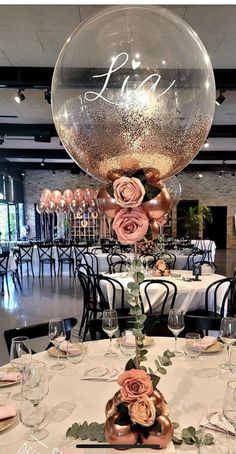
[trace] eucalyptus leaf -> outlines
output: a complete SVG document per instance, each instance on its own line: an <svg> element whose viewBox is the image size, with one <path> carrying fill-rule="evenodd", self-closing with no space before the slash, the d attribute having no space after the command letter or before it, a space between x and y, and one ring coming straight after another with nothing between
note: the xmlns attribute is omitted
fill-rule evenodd
<svg viewBox="0 0 236 454"><path fill-rule="evenodd" d="M106 190L111 197L114 198L114 194L113 185L112 184L108 184L110 185L106 186Z"/></svg>
<svg viewBox="0 0 236 454"><path fill-rule="evenodd" d="M134 287L131 291L130 289L130 294L134 297L138 297L139 295L139 291L140 293L139 288L135 289Z"/></svg>
<svg viewBox="0 0 236 454"><path fill-rule="evenodd" d="M139 329L133 329L133 333L135 337L140 337L142 335L142 331Z"/></svg>
<svg viewBox="0 0 236 454"><path fill-rule="evenodd" d="M125 366L125 370L137 369L136 368L136 367L135 363L133 359L129 359Z"/></svg>
<svg viewBox="0 0 236 454"><path fill-rule="evenodd" d="M139 285L135 282L130 282L127 284L127 288L131 290L135 289L139 289Z"/></svg>
<svg viewBox="0 0 236 454"><path fill-rule="evenodd" d="M158 358L160 362L163 366L168 366L172 365L172 363L168 357L164 356L158 356Z"/></svg>
<svg viewBox="0 0 236 454"><path fill-rule="evenodd" d="M151 373L150 376L154 389L156 387L160 380L160 377L156 376L156 375ZM150 368L149 369L150 371Z"/></svg>
<svg viewBox="0 0 236 454"><path fill-rule="evenodd" d="M178 429L180 425L178 425L180 424L176 422L172 422L172 425L174 430Z"/></svg>
<svg viewBox="0 0 236 454"><path fill-rule="evenodd" d="M142 315L137 315L137 319L138 323L142 323L143 324L146 320L147 318L145 314L140 314Z"/></svg>
<svg viewBox="0 0 236 454"><path fill-rule="evenodd" d="M136 275L137 273L136 279L137 277L137 281L139 284L143 282L145 278L145 275L141 272L137 272Z"/></svg>
<svg viewBox="0 0 236 454"><path fill-rule="evenodd" d="M174 435L173 434L172 440L175 445L181 445L183 442L183 440L178 438Z"/></svg>
<svg viewBox="0 0 236 454"><path fill-rule="evenodd" d="M209 434L205 434L203 439L203 443L206 445L209 445L214 444L214 439L213 435Z"/></svg>
<svg viewBox="0 0 236 454"><path fill-rule="evenodd" d="M158 371L160 373L163 375L166 375L167 373L166 369L162 367L160 367Z"/></svg>
<svg viewBox="0 0 236 454"><path fill-rule="evenodd" d="M175 357L175 356L174 352L172 352L168 349L164 351L163 356L165 356L169 358L171 358Z"/></svg>

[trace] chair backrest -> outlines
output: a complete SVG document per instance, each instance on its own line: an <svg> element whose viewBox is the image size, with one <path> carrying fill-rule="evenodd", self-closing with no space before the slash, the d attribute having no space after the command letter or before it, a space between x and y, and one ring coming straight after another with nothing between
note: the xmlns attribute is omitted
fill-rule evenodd
<svg viewBox="0 0 236 454"><path fill-rule="evenodd" d="M121 282L116 279L107 276L99 275L98 276L96 284L100 302L105 310L110 308L114 309L119 310L120 315L125 315L127 311L125 311L125 293L124 288Z"/></svg>
<svg viewBox="0 0 236 454"><path fill-rule="evenodd" d="M192 253L188 255L187 260L186 268L189 270L192 270L195 263L201 261L201 262L204 261L205 257L205 253L202 251L195 251L197 252L192 252Z"/></svg>
<svg viewBox="0 0 236 454"><path fill-rule="evenodd" d="M212 283L207 287L205 295L205 310L208 311L213 311L216 315L217 313L220 314L223 318L225 310L225 305L231 289L233 284L233 282L232 278L224 278L216 281Z"/></svg>
<svg viewBox="0 0 236 454"><path fill-rule="evenodd" d="M125 254L115 253L111 253L107 255L107 257L108 269L109 273L120 272L125 270L127 263L127 258Z"/></svg>
<svg viewBox="0 0 236 454"><path fill-rule="evenodd" d="M10 255L9 250L8 252L4 252L0 254L0 275L1 273L6 274L8 269L9 253Z"/></svg>
<svg viewBox="0 0 236 454"><path fill-rule="evenodd" d="M18 258L20 261L25 260L32 261L33 254L34 248L34 246L30 246L22 245L20 247L19 245L18 255L19 253Z"/></svg>
<svg viewBox="0 0 236 454"><path fill-rule="evenodd" d="M93 269L94 274L96 274L96 276L99 272L98 258L95 254L88 252L84 252L83 255L84 260L87 265Z"/></svg>
<svg viewBox="0 0 236 454"><path fill-rule="evenodd" d="M149 280L144 280L140 285L141 303L144 313L148 312L144 306L146 301L148 305L149 314L154 312L160 314L160 320L164 319L164 315L167 311L166 307L168 302L168 309L173 309L177 293L177 289L176 285L172 282L167 280L161 279L153 279ZM153 305L152 301L151 294L155 297L155 307L158 301L158 309L153 310ZM143 300L145 297L145 301Z"/></svg>
<svg viewBox="0 0 236 454"><path fill-rule="evenodd" d="M150 269L154 268L154 266L157 260L157 256L154 254L147 253L143 253L139 255L139 259L140 259L142 263L144 268L148 268Z"/></svg>
<svg viewBox="0 0 236 454"><path fill-rule="evenodd" d="M214 262L210 262L205 260L195 261L195 265L200 265L201 267L201 271L203 276L204 275L216 273L217 269L217 268ZM204 269L205 267L205 271Z"/></svg>
<svg viewBox="0 0 236 454"><path fill-rule="evenodd" d="M78 278L81 285L82 291L83 293L84 305L90 304L91 307L91 301L94 305L94 311L96 310L96 306L98 298L97 297L96 283L97 275L94 274L93 270L90 266L85 263L81 264L76 267L76 274Z"/></svg>
<svg viewBox="0 0 236 454"><path fill-rule="evenodd" d="M75 263L76 267L82 263L84 258L84 253L87 252L87 247L86 245L82 246L79 246L75 245L74 248Z"/></svg>
<svg viewBox="0 0 236 454"><path fill-rule="evenodd" d="M92 253L96 255L102 253L103 253L103 251L102 247L95 247L91 250L91 254Z"/></svg>
<svg viewBox="0 0 236 454"><path fill-rule="evenodd" d="M22 336L26 336L30 339L34 339L36 338L48 336L48 332L49 322L28 326L25 326L20 328L16 328L4 331L4 336L9 355L10 354L11 344L12 339L15 337ZM70 338L72 328L77 324L77 319L73 317L72 318L68 318L64 319L65 328L66 334L67 334L66 339Z"/></svg>
<svg viewBox="0 0 236 454"><path fill-rule="evenodd" d="M158 259L161 259L165 261L169 267L171 269L175 269L176 257L174 253L166 252L165 252L163 253L158 254Z"/></svg>
<svg viewBox="0 0 236 454"><path fill-rule="evenodd" d="M51 260L53 257L53 249L52 245L41 245L37 244L37 248L39 259L40 260Z"/></svg>
<svg viewBox="0 0 236 454"><path fill-rule="evenodd" d="M72 256L73 249L71 245L66 245L64 246L60 245L55 246L57 247L58 260L64 261L69 260L73 257Z"/></svg>
<svg viewBox="0 0 236 454"><path fill-rule="evenodd" d="M1 241L0 244L0 250L3 252L1 253L9 252L10 248L10 243L7 241Z"/></svg>

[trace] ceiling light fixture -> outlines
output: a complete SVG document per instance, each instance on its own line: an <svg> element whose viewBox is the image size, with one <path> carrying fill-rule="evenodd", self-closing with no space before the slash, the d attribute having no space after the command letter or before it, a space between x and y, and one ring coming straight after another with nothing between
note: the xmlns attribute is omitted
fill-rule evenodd
<svg viewBox="0 0 236 454"><path fill-rule="evenodd" d="M225 97L222 93L226 92L224 91L226 90L220 90L220 94L217 98L215 102L219 107L223 102L224 102L226 98Z"/></svg>
<svg viewBox="0 0 236 454"><path fill-rule="evenodd" d="M43 158L40 165L43 167L45 166L45 159Z"/></svg>
<svg viewBox="0 0 236 454"><path fill-rule="evenodd" d="M54 169L52 173L53 173L53 175L54 177L56 173Z"/></svg>
<svg viewBox="0 0 236 454"><path fill-rule="evenodd" d="M47 89L44 93L44 99L49 103L47 104L51 104L51 93L50 89Z"/></svg>
<svg viewBox="0 0 236 454"><path fill-rule="evenodd" d="M4 137L2 134L0 137L0 145L3 145L4 141Z"/></svg>
<svg viewBox="0 0 236 454"><path fill-rule="evenodd" d="M198 179L199 179L203 178L203 174L200 172L198 172L195 178Z"/></svg>
<svg viewBox="0 0 236 454"><path fill-rule="evenodd" d="M20 103L24 101L25 99L25 97L23 93L21 92L24 91L20 89L19 88L18 93L15 97L16 98L14 98L17 103Z"/></svg>
<svg viewBox="0 0 236 454"><path fill-rule="evenodd" d="M234 177L236 176L236 172L234 171L230 174Z"/></svg>
<svg viewBox="0 0 236 454"><path fill-rule="evenodd" d="M208 141L205 141L204 146L204 148L208 148L210 144L209 143Z"/></svg>

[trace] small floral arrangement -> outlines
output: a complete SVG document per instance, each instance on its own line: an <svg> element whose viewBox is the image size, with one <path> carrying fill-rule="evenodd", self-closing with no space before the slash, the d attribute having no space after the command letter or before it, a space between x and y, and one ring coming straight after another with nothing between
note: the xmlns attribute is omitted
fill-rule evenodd
<svg viewBox="0 0 236 454"><path fill-rule="evenodd" d="M170 270L167 263L163 259L159 259L156 263L155 265L155 269L154 274L156 276L170 276L171 274Z"/></svg>
<svg viewBox="0 0 236 454"><path fill-rule="evenodd" d="M155 387L155 375L150 375L142 369L132 369L124 371L119 377L117 381L121 388L107 404L106 409L105 437L108 442L121 444L126 443L131 443L156 444L158 448L163 448L171 441L173 434L173 430L171 422L168 417L168 408L163 396ZM123 437L121 434L123 430Z"/></svg>

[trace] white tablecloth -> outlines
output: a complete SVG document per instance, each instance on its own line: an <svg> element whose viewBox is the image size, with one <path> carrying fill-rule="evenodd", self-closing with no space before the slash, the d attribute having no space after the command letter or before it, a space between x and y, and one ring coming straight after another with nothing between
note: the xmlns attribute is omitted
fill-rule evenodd
<svg viewBox="0 0 236 454"><path fill-rule="evenodd" d="M108 346L109 341L92 342L88 343L88 349L83 363L76 366L69 364L65 358L67 369L55 372L50 369L50 365L55 362L55 358L50 358L47 352L38 353L36 358L46 363L49 377L49 393L42 404L46 404L47 410L51 410L52 420L48 426L49 436L40 442L25 442L24 435L28 429L19 422L14 426L1 433L0 438L0 454L24 454L32 452L36 454L59 454L56 448L60 449L69 443L75 446L76 442L72 440L68 442L64 437L66 430L75 422L91 421L104 422L105 418L104 411L106 403L120 387L116 382L98 382L81 380L81 378L88 369L95 367L124 368L127 358L120 353L117 346L118 355L115 359L104 358L104 352ZM212 354L202 354L198 360L189 360L184 357L173 358L173 364L167 368L167 374L161 377L158 388L164 395L169 407L171 421L180 422L182 428L191 425L198 427L203 415L208 411L221 411L226 384L229 379L236 379L232 373L221 375L219 365L226 360L225 352ZM168 348L174 349L174 338L165 338L154 338L154 344L148 348L148 360L145 366L149 366L155 370L154 360ZM184 445L173 449L159 451L164 454L172 452L197 453L197 447ZM75 454L114 454L119 451L103 449L96 450L75 450ZM12 393L19 391L20 385L7 388L1 388L0 393L8 391ZM30 451L23 451L23 443L27 443L28 448L33 447ZM152 454L153 450L147 449L139 451L148 454ZM180 338L178 347L183 346L184 339ZM64 410L56 411L63 403ZM136 453L136 450L122 452L128 453ZM19 402L14 402L19 408ZM71 410L65 411L66 406Z"/></svg>
<svg viewBox="0 0 236 454"><path fill-rule="evenodd" d="M191 310L204 309L204 300L206 288L213 282L226 277L218 274L212 274L207 276L200 276L200 281L185 281L181 278L171 277L165 277L162 279L168 280L175 283L177 287L177 294L175 302L175 307L186 312ZM149 292L153 312L160 312L160 301L161 292L157 284L154 288L154 284ZM117 280L121 282L125 290L125 294L128 295L127 284L133 280L132 277L126 276L127 277L120 276L120 273L116 273L111 275L106 274L106 276L114 277ZM222 303L222 298L229 284L227 283L222 286L218 292L217 307L219 313ZM192 278L192 271L184 270L173 270L173 273L180 274L185 278ZM108 283L104 281L109 302L112 303L112 296L111 287ZM148 312L148 305L145 296L143 286L141 290L141 295L144 305L144 309ZM210 302L210 309L212 309L214 288L209 292ZM169 306L167 302L165 313L169 312ZM151 276L147 276L146 279L156 279ZM119 293L117 297L119 300Z"/></svg>

